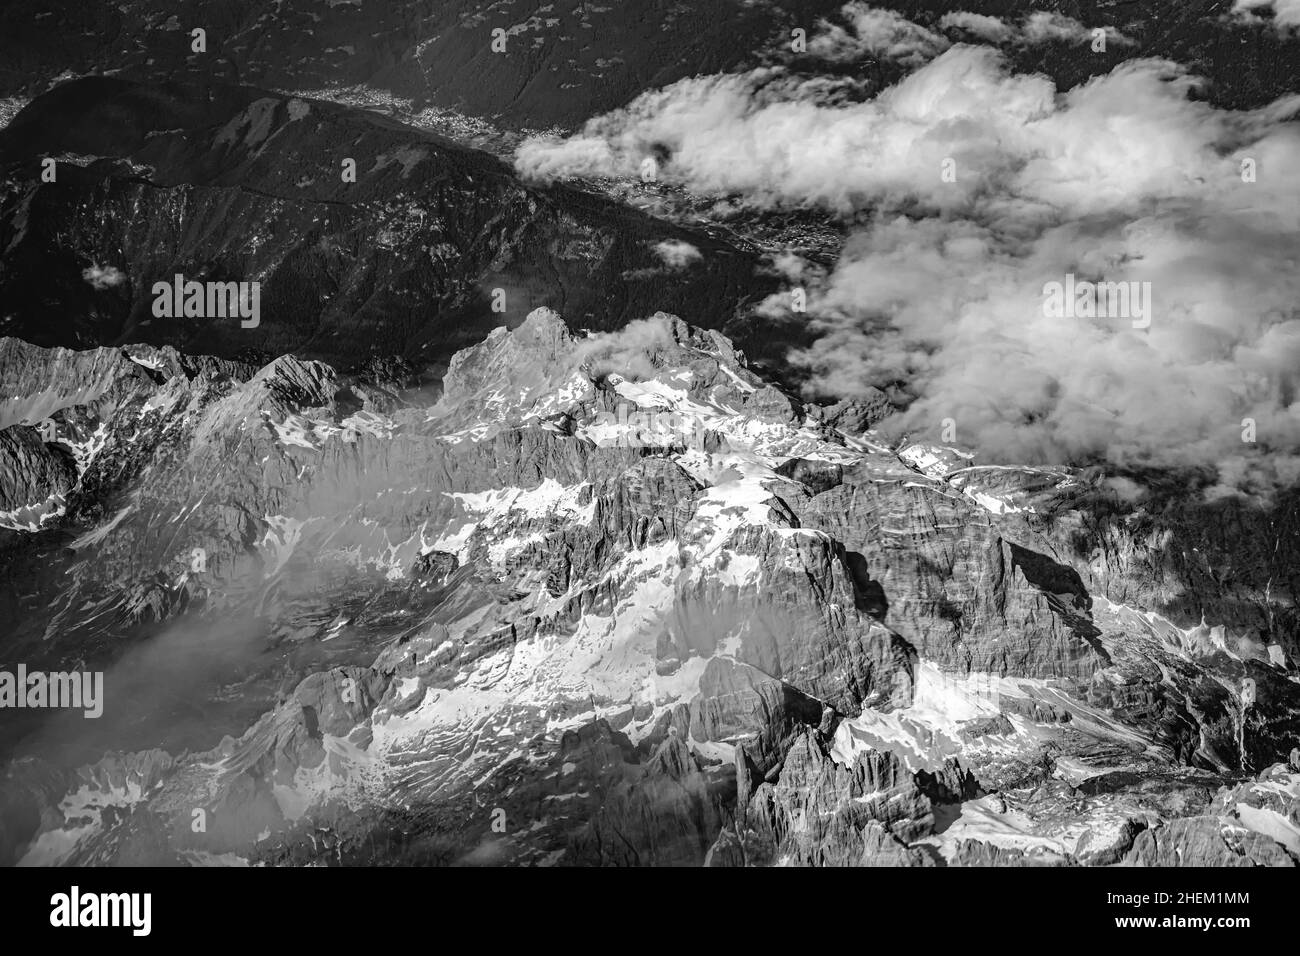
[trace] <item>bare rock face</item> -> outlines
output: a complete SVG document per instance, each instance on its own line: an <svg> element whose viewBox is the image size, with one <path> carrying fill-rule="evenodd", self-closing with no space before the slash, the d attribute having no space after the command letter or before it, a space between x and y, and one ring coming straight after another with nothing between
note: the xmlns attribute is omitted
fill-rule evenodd
<svg viewBox="0 0 1300 956"><path fill-rule="evenodd" d="M641 773L609 790L594 818L572 844L569 862L580 865L698 865L706 854L710 837L720 829L722 795L702 770L686 742L672 734L655 751Z"/></svg>
<svg viewBox="0 0 1300 956"><path fill-rule="evenodd" d="M902 706L910 702L915 653L911 645L856 607L852 578L835 543L824 535L756 531L734 539L733 562L751 567L761 585L758 589L730 584L720 575L690 573L689 584L679 589L673 617L673 642L665 652L677 659L712 655L726 637L750 621L741 638L737 658L759 670L798 686L844 713L855 713L865 705Z"/></svg>
<svg viewBox="0 0 1300 956"><path fill-rule="evenodd" d="M849 435L861 435L894 411L885 394L878 389L871 388L866 399L848 399L829 406L815 406L808 409L809 418L822 424L828 428Z"/></svg>
<svg viewBox="0 0 1300 956"><path fill-rule="evenodd" d="M733 660L715 657L710 660L700 678L700 694L688 704L680 704L672 711L672 722L682 737L704 742L724 742L739 739L746 741L734 749L739 787L738 808L743 809L757 777L760 781L779 769L791 744L810 727L818 728L830 713L823 703L788 683L772 678L759 669Z"/></svg>
<svg viewBox="0 0 1300 956"><path fill-rule="evenodd" d="M54 495L62 496L70 490L76 478L75 467L69 456L43 442L37 429L19 425L0 431L0 511L13 511L42 502Z"/></svg>
<svg viewBox="0 0 1300 956"><path fill-rule="evenodd" d="M1254 781L1248 781L1220 791L1211 806L1212 811L1237 821L1243 826L1279 843L1296 862L1300 864L1300 773L1288 764L1275 764L1261 772Z"/></svg>
<svg viewBox="0 0 1300 956"><path fill-rule="evenodd" d="M1027 676L1087 679L1107 662L1106 652L1095 640L1097 629L1086 619L1090 601L1075 571L1001 536L997 524L969 500L938 495L921 486L894 481L860 465L844 472L840 484L808 499L791 501L802 522L832 534L854 558L866 579L877 583L888 603L888 618L908 634L922 656L959 671L1010 672Z"/></svg>
<svg viewBox="0 0 1300 956"><path fill-rule="evenodd" d="M1111 827L1088 830L1075 845L1074 858L1080 865L1095 866L1109 866L1120 862L1133 846L1138 835L1146 829L1147 824L1145 819L1130 818L1124 820L1117 828Z"/></svg>
<svg viewBox="0 0 1300 956"><path fill-rule="evenodd" d="M538 309L531 313L517 329L509 330L503 327L493 330L484 342L456 353L452 358L443 381L443 400L452 405L474 400L499 404L510 401L517 395L544 395L559 388L567 372L576 342L559 315L548 309Z"/></svg>
<svg viewBox="0 0 1300 956"><path fill-rule="evenodd" d="M412 567L412 576L426 582L445 583L450 575L459 567L459 561L455 554L442 551L430 551L418 557Z"/></svg>
<svg viewBox="0 0 1300 956"><path fill-rule="evenodd" d="M920 849L908 849L908 844L934 831L936 803L956 803L975 794L976 782L953 762L938 775L908 773L893 754L876 752L859 753L850 768L832 761L819 734L810 728L791 745L775 782L764 782L754 790L742 817L744 827L772 845L772 852L785 861L801 865L924 865L931 858Z"/></svg>
<svg viewBox="0 0 1300 956"><path fill-rule="evenodd" d="M153 382L145 366L135 363L122 351L109 348L76 351L69 349L43 349L16 338L2 337L0 344L0 429L21 422L38 423L61 409L77 406L110 407L123 401L140 387L152 390Z"/></svg>
<svg viewBox="0 0 1300 956"><path fill-rule="evenodd" d="M1171 821L1167 826L1146 831L1138 835L1131 851L1124 857L1124 863L1133 866L1204 866L1227 867L1264 866L1297 866L1296 859L1275 842L1264 835L1230 824L1216 817L1193 817Z"/></svg>
<svg viewBox="0 0 1300 956"><path fill-rule="evenodd" d="M947 865L968 867L1043 866L1068 866L1068 859L1052 852L1035 852L1012 847L1004 847L977 840L968 840L960 841L957 846L954 855Z"/></svg>

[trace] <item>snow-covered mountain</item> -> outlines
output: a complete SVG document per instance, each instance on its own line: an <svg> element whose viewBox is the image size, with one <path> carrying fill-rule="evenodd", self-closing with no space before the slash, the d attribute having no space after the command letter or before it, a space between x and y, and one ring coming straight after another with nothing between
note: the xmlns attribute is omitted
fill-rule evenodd
<svg viewBox="0 0 1300 956"><path fill-rule="evenodd" d="M105 715L6 723L0 850L7 862L700 864L1295 864L1300 857L1300 684L1288 578L1261 565L1224 575L1219 551L1260 532L1245 513L1208 520L1183 505L1125 505L1091 470L986 467L955 448L887 442L873 430L881 404L805 405L756 373L727 338L660 313L613 333L573 332L556 312L543 308L454 356L440 389L402 389L286 355L262 367L144 345L73 352L0 339L0 473L5 475L3 619L15 622L5 656L32 669L105 671Z"/></svg>

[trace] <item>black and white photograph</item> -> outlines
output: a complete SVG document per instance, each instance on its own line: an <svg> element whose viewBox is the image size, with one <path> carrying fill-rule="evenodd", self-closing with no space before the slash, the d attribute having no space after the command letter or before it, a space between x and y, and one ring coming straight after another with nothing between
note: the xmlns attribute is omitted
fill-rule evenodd
<svg viewBox="0 0 1300 956"><path fill-rule="evenodd" d="M890 868L853 885L939 894L948 869L975 868L1045 895L1094 870L1081 906L1117 940L1153 912L1222 946L1260 920L1230 871L1300 865L1300 0L6 0L0 8L0 862L62 889L24 922L147 936L147 909L92 894L110 872L221 869L210 885L252 893L252 868L277 869L276 886L307 885L301 869ZM1135 871L1165 871L1149 898L1123 889ZM772 873L783 896L826 885ZM693 897L737 878L692 876ZM633 885L603 878L585 884L619 897Z"/></svg>

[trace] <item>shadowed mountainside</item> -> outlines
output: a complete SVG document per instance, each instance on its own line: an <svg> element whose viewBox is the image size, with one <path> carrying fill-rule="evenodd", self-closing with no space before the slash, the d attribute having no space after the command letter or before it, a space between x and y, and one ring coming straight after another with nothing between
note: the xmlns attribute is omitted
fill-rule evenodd
<svg viewBox="0 0 1300 956"><path fill-rule="evenodd" d="M366 111L241 88L168 84L154 87L103 77L63 84L25 108L0 135L0 331L46 346L86 347L127 342L174 345L189 353L317 356L348 368L374 357L397 355L434 367L499 324L516 324L539 304L562 308L588 329L611 329L665 307L724 331L760 356L782 357L797 329L764 328L746 316L746 304L774 287L755 254L573 188L523 186L506 166L490 156ZM260 281L260 326L246 329L235 319L154 317L152 285L179 273L191 280ZM664 243L690 245L699 254L674 264L655 248ZM42 182L43 158L55 157L56 181ZM355 160L356 182L344 182L344 163Z"/></svg>

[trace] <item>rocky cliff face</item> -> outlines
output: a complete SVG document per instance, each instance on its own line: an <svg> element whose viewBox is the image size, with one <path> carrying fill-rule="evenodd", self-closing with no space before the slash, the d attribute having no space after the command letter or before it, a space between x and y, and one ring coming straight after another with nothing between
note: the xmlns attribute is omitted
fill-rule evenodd
<svg viewBox="0 0 1300 956"><path fill-rule="evenodd" d="M1255 567L1224 575L1200 543L1227 530L1188 525L1188 511L1142 512L1120 503L1087 471L984 468L941 447L885 445L871 430L873 406L808 408L756 373L728 339L662 312L614 333L574 332L554 311L543 309L454 355L436 393L289 355L259 365L145 345L74 352L0 340L7 515L34 508L42 516L0 529L4 666L106 672L103 718L27 710L5 724L0 843L6 862L428 863L574 865L1012 865L1296 863L1300 689L1289 577L1275 576L1261 605ZM1198 573L1216 580L1187 613Z"/></svg>

